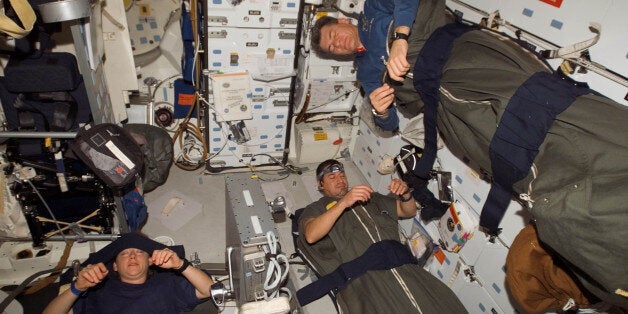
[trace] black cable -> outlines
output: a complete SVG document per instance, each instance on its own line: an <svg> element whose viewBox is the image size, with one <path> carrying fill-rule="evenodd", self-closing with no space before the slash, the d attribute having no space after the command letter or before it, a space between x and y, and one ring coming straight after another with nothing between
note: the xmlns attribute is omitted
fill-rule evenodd
<svg viewBox="0 0 628 314"><path fill-rule="evenodd" d="M18 295L25 289L27 285L35 279L45 274L56 272L60 272L70 267L66 267L59 269L56 268L40 271L32 275L27 278L17 287L12 291L10 295L6 297L0 305L0 313L4 313L4 311L8 306L15 298Z"/></svg>

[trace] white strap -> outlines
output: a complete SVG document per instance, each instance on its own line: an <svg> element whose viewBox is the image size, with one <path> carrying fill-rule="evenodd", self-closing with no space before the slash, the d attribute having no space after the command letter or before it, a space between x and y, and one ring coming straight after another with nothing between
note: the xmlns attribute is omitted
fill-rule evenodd
<svg viewBox="0 0 628 314"><path fill-rule="evenodd" d="M562 310L565 311L566 311L572 308L576 305L575 301L571 298L569 298L569 299L563 307Z"/></svg>
<svg viewBox="0 0 628 314"><path fill-rule="evenodd" d="M538 175L538 171L536 165L533 163L531 167L532 175L533 173L533 178L530 182L528 186L528 190L527 193L522 193L518 196L521 200L526 202L528 208L532 208L534 204L534 200L532 197L532 184L537 177Z"/></svg>
<svg viewBox="0 0 628 314"><path fill-rule="evenodd" d="M543 53L547 53L547 59L562 58L576 58L580 57L580 53L598 42L601 32L601 25L595 22L591 22L589 28L591 32L595 34L593 38L583 41L567 46L554 50L548 50Z"/></svg>

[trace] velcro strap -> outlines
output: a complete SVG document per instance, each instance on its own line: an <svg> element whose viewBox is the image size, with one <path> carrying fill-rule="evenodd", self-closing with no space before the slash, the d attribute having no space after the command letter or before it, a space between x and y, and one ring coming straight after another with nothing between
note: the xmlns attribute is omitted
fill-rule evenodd
<svg viewBox="0 0 628 314"><path fill-rule="evenodd" d="M351 261L342 264L334 271L297 291L297 298L301 305L305 305L320 298L333 289L341 289L347 286L353 280L359 277L370 270L388 270L406 264L417 264L417 260L405 246L398 241L390 240L384 240L371 245L364 254Z"/></svg>
<svg viewBox="0 0 628 314"><path fill-rule="evenodd" d="M581 86L575 82L568 81L546 72L537 72L525 81L517 90L510 100L504 112L489 146L489 150L493 179L492 186L480 216L480 225L495 233L512 197L512 185L526 177L547 134L557 115L564 111L578 97L592 92L589 88Z"/></svg>
<svg viewBox="0 0 628 314"><path fill-rule="evenodd" d="M414 171L416 175L424 179L429 179L432 168L436 157L437 147L437 110L440 97L439 92L440 83L443 69L450 56L454 41L459 37L467 32L478 28L459 23L450 23L434 31L425 43L417 59L413 72L413 83L416 90L425 104L424 113L425 145L423 155Z"/></svg>

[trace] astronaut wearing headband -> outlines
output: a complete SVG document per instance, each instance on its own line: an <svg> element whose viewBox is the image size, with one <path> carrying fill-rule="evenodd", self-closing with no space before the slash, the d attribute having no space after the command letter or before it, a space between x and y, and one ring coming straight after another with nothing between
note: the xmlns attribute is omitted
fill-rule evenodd
<svg viewBox="0 0 628 314"><path fill-rule="evenodd" d="M322 197L306 207L300 215L297 246L305 257L322 276L314 283L299 290L296 295L301 304L306 304L324 295L330 289L336 291L337 303L342 312L357 313L421 312L426 313L466 313L464 307L449 288L417 264L417 260L399 240L399 229L398 220L414 217L417 212L417 205L406 183L399 179L394 178L388 186L389 195L382 195L366 185L357 185L349 187L343 163L332 159L322 162L316 169L317 184Z"/></svg>
<svg viewBox="0 0 628 314"><path fill-rule="evenodd" d="M318 217L303 221L305 229L305 236L308 243L315 243L329 233L335 223L341 216L345 209L351 208L355 205L364 204L368 204L371 199L372 195L377 194L379 198L385 196L374 192L372 188L366 185L359 185L353 186L350 190L345 173L343 164L336 160L330 159L321 163L316 170L316 174L319 191L327 198L333 198L326 206L328 211ZM416 203L413 198L407 184L401 180L394 178L388 186L390 193L396 196L396 201L393 199L391 204L397 208L385 209L389 212L394 210L399 218L405 218L414 217L417 211Z"/></svg>

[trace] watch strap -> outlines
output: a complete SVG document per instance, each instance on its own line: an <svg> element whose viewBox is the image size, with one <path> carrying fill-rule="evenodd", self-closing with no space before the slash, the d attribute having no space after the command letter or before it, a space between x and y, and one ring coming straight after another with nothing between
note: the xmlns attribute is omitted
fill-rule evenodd
<svg viewBox="0 0 628 314"><path fill-rule="evenodd" d="M398 32L394 32L392 37L393 39L393 41L398 39L402 39L408 41L410 35Z"/></svg>

